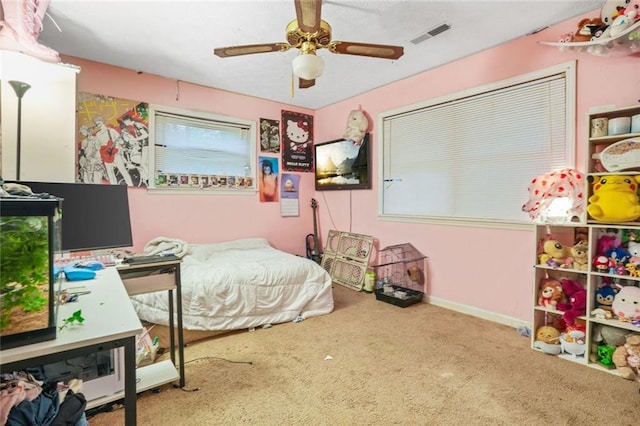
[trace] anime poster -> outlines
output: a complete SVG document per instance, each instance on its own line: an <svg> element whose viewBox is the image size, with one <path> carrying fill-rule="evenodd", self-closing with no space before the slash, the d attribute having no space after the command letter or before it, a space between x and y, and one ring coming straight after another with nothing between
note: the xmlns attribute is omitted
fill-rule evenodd
<svg viewBox="0 0 640 426"><path fill-rule="evenodd" d="M276 153L280 153L280 146L281 142L280 137L280 122L277 120L273 120L262 118L260 120L260 146L261 152Z"/></svg>
<svg viewBox="0 0 640 426"><path fill-rule="evenodd" d="M266 157L260 156L259 161L260 165L259 170L258 182L259 188L260 202L275 202L279 201L278 192L278 162L276 157Z"/></svg>
<svg viewBox="0 0 640 426"><path fill-rule="evenodd" d="M77 143L78 149L78 170L77 181L85 183L121 184L144 187L148 185L149 173L148 103L140 102L81 92L78 95L77 117L78 127Z"/></svg>
<svg viewBox="0 0 640 426"><path fill-rule="evenodd" d="M309 115L282 110L282 166L283 170L290 171L313 172L313 117Z"/></svg>

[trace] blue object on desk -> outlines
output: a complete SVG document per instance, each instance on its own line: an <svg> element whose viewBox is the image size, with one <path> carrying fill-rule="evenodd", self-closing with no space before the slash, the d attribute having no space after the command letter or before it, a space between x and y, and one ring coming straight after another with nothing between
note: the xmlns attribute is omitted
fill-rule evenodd
<svg viewBox="0 0 640 426"><path fill-rule="evenodd" d="M85 280L94 279L96 275L96 272L92 270L84 268L77 268L68 266L63 269L65 275L68 281L78 281Z"/></svg>
<svg viewBox="0 0 640 426"><path fill-rule="evenodd" d="M102 262L94 260L89 260L91 261L83 261L79 262L74 265L76 268L80 268L87 269L95 271L104 269L104 265Z"/></svg>

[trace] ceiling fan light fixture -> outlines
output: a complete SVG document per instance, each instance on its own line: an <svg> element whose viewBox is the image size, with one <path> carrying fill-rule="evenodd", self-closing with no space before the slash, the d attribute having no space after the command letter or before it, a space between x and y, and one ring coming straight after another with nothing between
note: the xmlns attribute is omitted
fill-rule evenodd
<svg viewBox="0 0 640 426"><path fill-rule="evenodd" d="M304 80L313 80L321 76L324 70L324 62L322 58L318 56L313 52L308 53L303 53L299 55L294 59L292 64L293 68L293 73Z"/></svg>

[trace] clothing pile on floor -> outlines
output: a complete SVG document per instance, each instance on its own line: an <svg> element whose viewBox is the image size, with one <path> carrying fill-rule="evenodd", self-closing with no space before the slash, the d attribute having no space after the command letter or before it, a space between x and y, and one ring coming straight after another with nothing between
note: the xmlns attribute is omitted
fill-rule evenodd
<svg viewBox="0 0 640 426"><path fill-rule="evenodd" d="M0 378L0 425L16 426L31 425L64 426L62 425L88 426L85 414L86 403L85 396L81 393L82 381L75 379L70 380L68 384L38 380L29 372L22 371L11 373L2 374Z"/></svg>

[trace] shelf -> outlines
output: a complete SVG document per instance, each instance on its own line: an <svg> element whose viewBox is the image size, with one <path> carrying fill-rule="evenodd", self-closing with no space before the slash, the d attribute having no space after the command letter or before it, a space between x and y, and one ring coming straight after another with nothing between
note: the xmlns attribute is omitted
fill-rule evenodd
<svg viewBox="0 0 640 426"><path fill-rule="evenodd" d="M180 376L177 370L170 360L166 360L142 367L136 368L136 392L138 393L153 389L165 384L178 380ZM87 401L87 410L96 407L124 398L124 390L110 395Z"/></svg>
<svg viewBox="0 0 640 426"><path fill-rule="evenodd" d="M615 37L604 38L586 42L547 42L541 41L540 44L557 48L563 52L569 52L584 53L596 56L628 56L640 52L640 20Z"/></svg>
<svg viewBox="0 0 640 426"><path fill-rule="evenodd" d="M607 144L621 140L633 138L640 137L640 133L628 133L626 134L611 135L600 137L593 137L589 139L589 142L596 145L601 144Z"/></svg>

